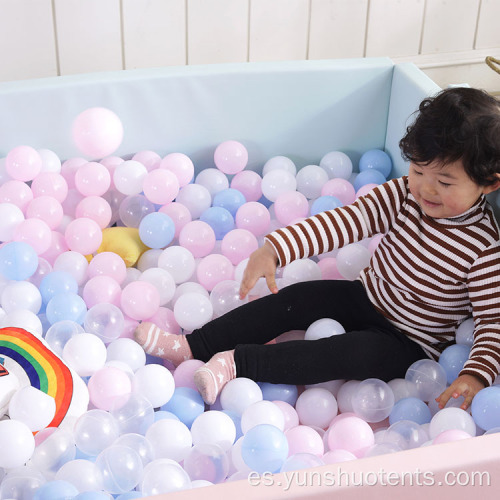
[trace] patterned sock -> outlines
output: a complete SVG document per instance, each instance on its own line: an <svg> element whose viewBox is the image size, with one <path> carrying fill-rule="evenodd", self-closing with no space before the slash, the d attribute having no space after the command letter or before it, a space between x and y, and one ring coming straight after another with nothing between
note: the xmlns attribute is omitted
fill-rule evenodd
<svg viewBox="0 0 500 500"><path fill-rule="evenodd" d="M188 359L194 359L185 335L168 333L162 330L153 323L147 322L142 322L136 329L134 333L135 340L142 346L146 353L171 361L176 366Z"/></svg>
<svg viewBox="0 0 500 500"><path fill-rule="evenodd" d="M219 393L228 382L236 377L236 368L234 358L234 350L221 352L216 354L203 366L197 369L194 373L194 381L202 397L206 404L210 405L214 404Z"/></svg>

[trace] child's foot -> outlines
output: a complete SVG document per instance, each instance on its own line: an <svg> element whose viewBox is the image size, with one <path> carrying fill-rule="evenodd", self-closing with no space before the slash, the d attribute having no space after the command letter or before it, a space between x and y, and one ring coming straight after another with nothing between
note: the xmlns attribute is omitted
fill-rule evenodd
<svg viewBox="0 0 500 500"><path fill-rule="evenodd" d="M147 322L142 322L136 329L134 333L135 340L142 346L146 353L171 361L176 366L188 359L194 359L185 335L171 334L162 330L153 323Z"/></svg>
<svg viewBox="0 0 500 500"><path fill-rule="evenodd" d="M194 373L194 381L202 397L206 404L210 405L214 404L219 393L228 382L236 377L236 368L234 358L234 350L220 352L215 355L203 366L197 369Z"/></svg>

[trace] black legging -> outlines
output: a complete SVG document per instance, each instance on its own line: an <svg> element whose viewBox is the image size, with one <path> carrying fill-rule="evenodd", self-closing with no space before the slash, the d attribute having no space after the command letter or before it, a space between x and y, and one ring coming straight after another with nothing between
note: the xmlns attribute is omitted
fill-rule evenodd
<svg viewBox="0 0 500 500"><path fill-rule="evenodd" d="M386 381L404 376L408 367L417 360L428 357L419 345L393 326L387 319L376 310L369 300L362 284L358 281L323 280L297 283L284 288L276 294L272 294L245 304L210 322L186 336L194 357L207 362L215 353L235 348L236 375L261 382L303 385L339 379L354 380L377 378ZM333 318L343 326L347 333L316 340L297 340L267 345L263 345L280 335L291 330L305 330L315 321L324 318Z"/></svg>

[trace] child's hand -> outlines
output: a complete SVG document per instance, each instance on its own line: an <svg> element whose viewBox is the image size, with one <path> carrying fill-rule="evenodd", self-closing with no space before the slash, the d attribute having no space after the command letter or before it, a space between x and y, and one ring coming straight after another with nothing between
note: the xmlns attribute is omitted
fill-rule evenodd
<svg viewBox="0 0 500 500"><path fill-rule="evenodd" d="M474 397L479 391L485 387L484 383L479 378L467 374L463 374L453 381L453 382L436 400L439 404L440 409L444 408L450 398L450 397L457 398L462 395L466 398L460 408L466 410L470 405Z"/></svg>
<svg viewBox="0 0 500 500"><path fill-rule="evenodd" d="M278 289L275 280L275 276L278 258L274 249L267 241L263 246L251 254L241 282L239 294L241 299L245 298L249 291L253 288L260 277L265 277L269 290L273 293L277 293Z"/></svg>

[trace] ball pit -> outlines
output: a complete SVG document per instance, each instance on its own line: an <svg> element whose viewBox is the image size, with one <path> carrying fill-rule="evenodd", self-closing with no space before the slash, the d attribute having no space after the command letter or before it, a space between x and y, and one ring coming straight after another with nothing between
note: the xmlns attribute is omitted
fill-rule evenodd
<svg viewBox="0 0 500 500"><path fill-rule="evenodd" d="M281 472L353 460L401 450L432 439L435 443L463 439L472 429L469 418L458 411L433 421L433 439L423 424L432 421L416 410L406 410L376 434L354 401L362 383L350 380L335 388L307 388L258 383L240 378L227 386L213 408L201 408L191 378L197 362L187 361L174 370L132 347L131 332L138 321L154 318L162 328L187 332L234 307L234 289L242 275L235 271L268 230L307 215L318 208L353 202L357 193L352 181L353 161L341 151L327 152L317 164L297 169L291 158L274 157L264 164L262 175L245 168L250 158L243 144L232 141L213 145L215 169L211 179L206 170L195 176L194 162L185 154L171 153L163 157L152 151L139 151L130 159L112 157L123 135L115 117L104 114L116 127L111 138L97 137L95 146L82 143L83 127L97 128L95 123L75 123L74 139L83 154L99 161L70 158L62 163L52 151L29 148L13 152L5 168L11 178L0 204L0 267L2 278L2 309L14 312L21 305L8 280L35 285L40 291L41 305L24 293L24 306L41 319L43 337L83 377L94 396L90 407L75 426L73 435L62 429L44 429L35 436L35 449L23 426L0 431L0 440L19 442L19 452L0 466L5 468L2 486L15 478L12 468L30 461L43 476L23 476L37 485L39 498L50 498L52 487L69 496L103 489L113 495L132 492L145 496L245 478L251 470ZM326 256L283 271L282 286L297 280L340 277L353 279L365 265L377 242L366 242L338 255ZM138 230L145 245L161 252L142 254L135 267L127 268L121 256L113 252L97 253L103 228L115 224ZM437 369L434 365L434 379L430 389L420 377L414 384L415 370L399 387L400 395L409 398L420 392L427 400L434 394ZM360 193L382 180L386 167L370 163L357 170L367 171L354 184ZM499 426L497 420L484 417L490 407L498 409L498 394L480 397L474 410L486 427ZM32 219L43 221L50 231L52 251L43 246L48 230L37 222L23 230L21 224ZM166 272L171 279L147 278L155 269ZM311 338L344 333L340 324L340 331L315 332ZM101 305L108 311L98 315L94 307ZM387 441L378 443L376 436L386 433ZM421 422L406 423L414 413ZM252 298L266 291L255 287ZM304 198L309 200L309 212L304 210ZM10 255L1 252L16 244ZM401 400L393 390L394 404ZM104 278L93 288L95 278ZM215 216L206 212L217 207Z"/></svg>

